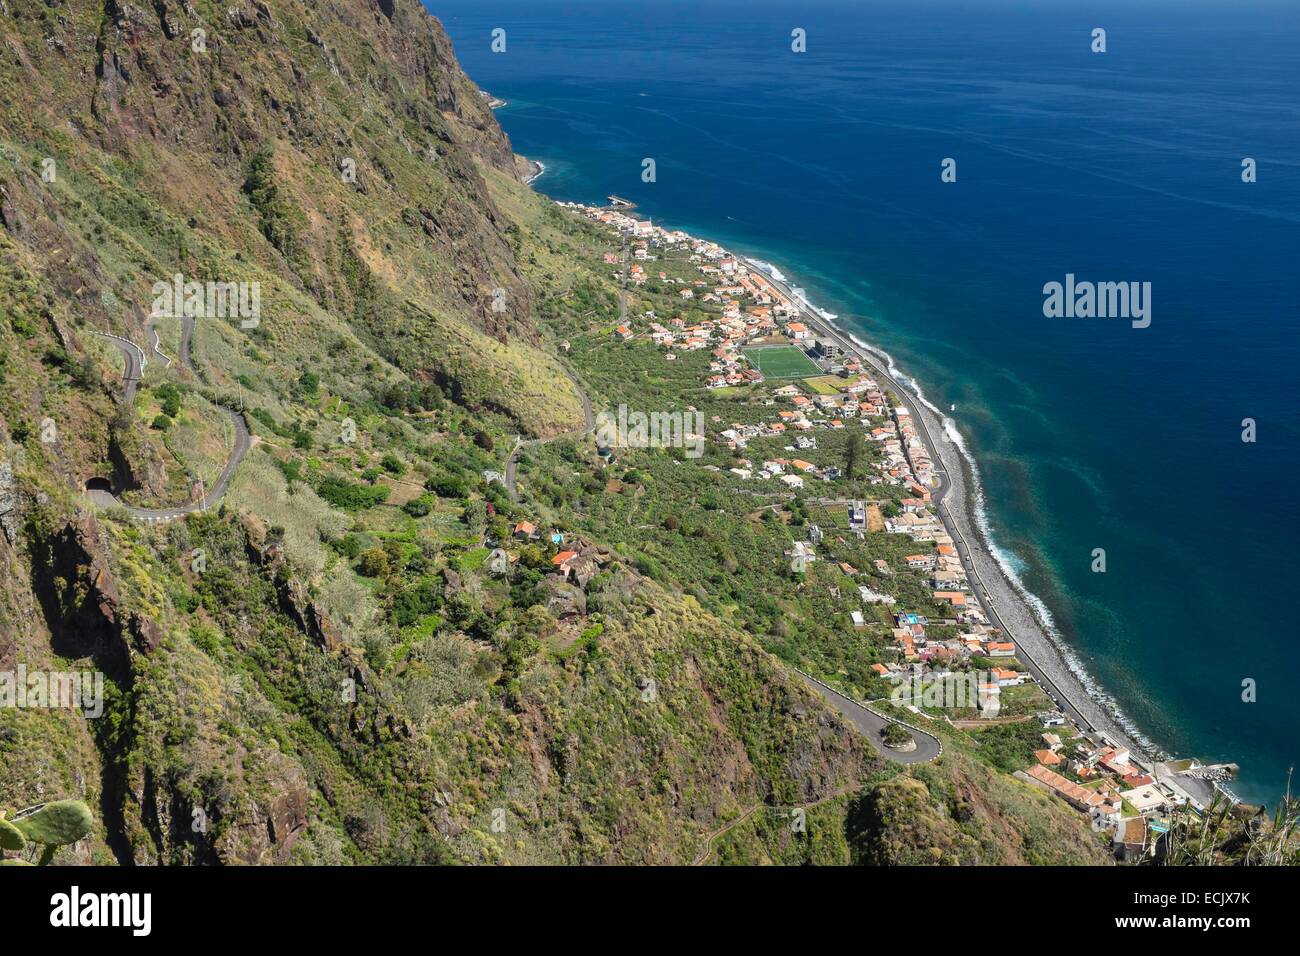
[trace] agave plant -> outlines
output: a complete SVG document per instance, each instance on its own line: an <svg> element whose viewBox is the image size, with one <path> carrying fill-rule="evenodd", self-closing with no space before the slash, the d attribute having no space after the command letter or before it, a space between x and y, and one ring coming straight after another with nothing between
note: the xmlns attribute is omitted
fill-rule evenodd
<svg viewBox="0 0 1300 956"><path fill-rule="evenodd" d="M1173 826L1167 835L1162 863L1169 865L1213 866L1218 865L1300 865L1300 800L1292 796L1290 774L1287 786L1271 820L1261 810L1254 816L1246 817L1218 792L1209 807L1201 814L1185 810L1176 815Z"/></svg>
<svg viewBox="0 0 1300 956"><path fill-rule="evenodd" d="M90 832L93 822L91 811L82 801L66 800L34 806L10 815L9 811L0 810L0 866L17 866L32 865L32 858L37 857L37 865L48 865L60 847L76 843ZM7 857L9 852L16 852L19 856Z"/></svg>
<svg viewBox="0 0 1300 956"><path fill-rule="evenodd" d="M1245 857L1245 863L1252 865L1279 866L1286 865L1300 865L1300 799L1292 796L1291 785L1291 773L1289 773L1286 790L1277 807L1270 826L1255 828L1249 835L1249 844Z"/></svg>

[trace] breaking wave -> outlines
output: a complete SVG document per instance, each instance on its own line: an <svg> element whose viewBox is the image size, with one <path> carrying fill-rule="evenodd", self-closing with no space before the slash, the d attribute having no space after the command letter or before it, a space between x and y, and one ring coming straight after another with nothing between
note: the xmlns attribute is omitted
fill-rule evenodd
<svg viewBox="0 0 1300 956"><path fill-rule="evenodd" d="M971 517L987 550L1012 588L1028 608L1057 654L1092 702L1103 711L1137 744L1151 757L1164 760L1168 755L1136 726L1121 709L1116 699L1106 691L1089 672L1073 648L1066 642L1045 602L1027 587L1021 575L1028 566L1025 560L996 542L988 513L984 488L977 461L954 421L929 399L918 381L901 370L890 353L836 324L836 330L883 364L890 377L903 388L941 423L943 441L954 448L966 466L971 477L969 492ZM777 281L787 285L796 295L805 307L832 323L838 316L816 306L808 299L806 291L797 287L773 264L746 256L747 261ZM932 449L933 453L942 456L941 449Z"/></svg>
<svg viewBox="0 0 1300 956"><path fill-rule="evenodd" d="M1123 712L1118 703L1089 672L1075 650L1066 642L1045 602L1028 588L1020 574L1028 565L1022 558L996 543L988 513L985 493L977 461L953 420L927 398L921 385L898 367L892 355L882 348L866 342L858 336L840 329L856 345L881 360L892 379L912 393L913 397L941 422L944 441L954 447L968 468L971 479L970 497L972 518L989 553L1015 591L1026 604L1066 666L1094 703L1103 709L1129 736L1152 756L1162 758L1168 756Z"/></svg>

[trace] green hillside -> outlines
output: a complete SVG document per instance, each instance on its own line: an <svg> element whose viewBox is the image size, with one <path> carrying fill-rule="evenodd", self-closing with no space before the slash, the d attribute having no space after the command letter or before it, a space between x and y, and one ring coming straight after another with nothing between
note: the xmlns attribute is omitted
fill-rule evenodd
<svg viewBox="0 0 1300 956"><path fill-rule="evenodd" d="M1105 863L1111 856L1080 815L997 768L974 732L943 728L944 756L911 768L885 760L797 677L796 666L864 697L882 695L883 617L858 634L830 589L854 590L833 564L797 578L784 554L812 520L838 520L799 496L748 500L728 472L736 457L716 442L688 465L680 449L622 449L608 462L585 431L584 404L703 411L708 422L752 421L764 399L749 389L705 390L708 353L683 354L670 368L646 341L616 342L619 289L603 257L618 248L611 235L521 185L516 158L481 95L459 68L441 26L414 0L268 0L242 4L52 0L0 6L0 381L0 671L103 672L104 714L57 708L0 708L0 808L80 798L94 810L94 835L58 852L59 863ZM260 315L199 316L189 338L179 317L151 318L157 289L177 275L198 282L259 283ZM666 289L647 287L630 295L629 313L700 316ZM899 559L908 543L877 533L852 546L854 563ZM145 348L144 376L129 397L122 351L106 333ZM253 436L223 496L207 500L239 441L238 420ZM894 582L921 609L934 602L921 575ZM129 510L197 506L187 517L150 523ZM515 493L484 472L503 474L520 439ZM562 549L579 552L572 579L553 560Z"/></svg>

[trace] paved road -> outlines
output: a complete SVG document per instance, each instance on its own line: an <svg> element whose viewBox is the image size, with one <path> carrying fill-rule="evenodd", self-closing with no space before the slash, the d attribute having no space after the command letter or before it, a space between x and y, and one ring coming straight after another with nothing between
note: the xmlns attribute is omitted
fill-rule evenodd
<svg viewBox="0 0 1300 956"><path fill-rule="evenodd" d="M234 430L234 448L221 474L211 488L206 489L200 501L163 509L144 509L124 504L112 492L96 489L87 490L87 495L96 506L124 508L136 519L148 522L166 522L199 512L219 500L226 492L237 468L251 447L252 437L242 412L231 408L224 408L231 420ZM136 388L147 362L143 350L130 340L97 332L110 340L119 348L126 360L123 403L129 407L133 404ZM191 353L190 345L194 329L194 318L182 319L181 359L186 368L197 374L190 359ZM151 322L146 329L146 334L151 338L153 351L169 365L171 360L160 350L156 330Z"/></svg>
<svg viewBox="0 0 1300 956"><path fill-rule="evenodd" d="M895 721L890 720L806 674L800 671L801 676L807 685L835 708L849 723L870 740L875 748L885 759L902 764L912 764L929 762L942 754L942 746L937 737ZM897 723L910 733L917 747L910 751L902 751L886 746L881 735L883 730L890 722Z"/></svg>
<svg viewBox="0 0 1300 956"><path fill-rule="evenodd" d="M585 423L584 428L564 433L547 438L524 440L517 440L507 461L504 476L504 483L512 499L517 498L516 483L518 456L525 448L545 445L562 439L579 438L593 431L595 426L595 420L590 398L572 371L566 366L562 365L563 370L576 389L582 405Z"/></svg>
<svg viewBox="0 0 1300 956"><path fill-rule="evenodd" d="M94 334L107 339L120 351L124 358L125 366L123 378L123 403L129 406L133 405L137 387L147 363L143 350L139 346L127 339L112 334L95 332Z"/></svg>
<svg viewBox="0 0 1300 956"><path fill-rule="evenodd" d="M1053 700L1082 728L1090 730L1097 729L1080 708L1073 703L1043 667L1014 635L987 596L987 591L971 553L971 544L952 519L943 501L952 483L938 453L939 446L933 440L922 413L909 390L900 385L881 364L818 314L810 310L795 297L789 285L762 273L797 303L805 320L821 337L833 340L848 354L858 356L873 368L883 382L889 385L908 409L932 458L939 486L931 491L936 511L949 534L974 585L975 596L991 622L1000 627L1017 645L1017 657L1035 677ZM761 272L757 266L750 262L749 268Z"/></svg>

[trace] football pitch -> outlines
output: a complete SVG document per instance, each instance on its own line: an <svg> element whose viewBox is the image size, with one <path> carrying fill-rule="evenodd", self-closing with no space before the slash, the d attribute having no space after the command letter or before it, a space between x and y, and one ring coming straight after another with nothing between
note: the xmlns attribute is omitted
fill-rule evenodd
<svg viewBox="0 0 1300 956"><path fill-rule="evenodd" d="M824 373L808 358L802 350L793 346L775 345L773 346L760 346L743 349L744 354L753 366L767 379L789 379L813 377Z"/></svg>

